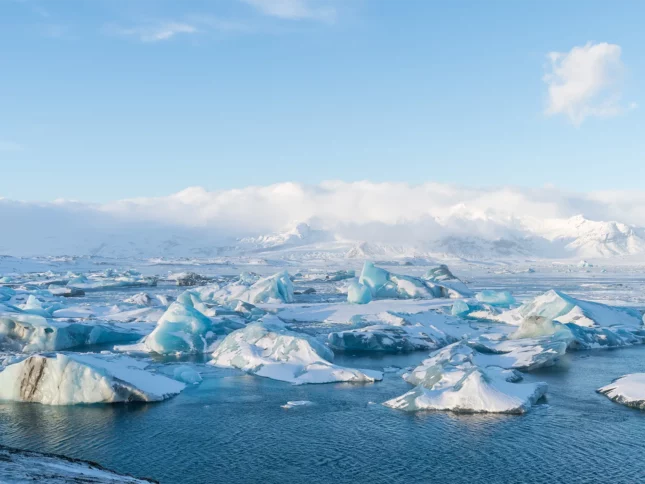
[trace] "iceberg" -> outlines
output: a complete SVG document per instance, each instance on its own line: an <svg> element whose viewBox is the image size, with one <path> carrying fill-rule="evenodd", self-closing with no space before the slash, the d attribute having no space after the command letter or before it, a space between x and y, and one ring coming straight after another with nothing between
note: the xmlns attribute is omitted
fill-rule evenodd
<svg viewBox="0 0 645 484"><path fill-rule="evenodd" d="M458 340L455 334L459 334L466 329L466 325L455 324L461 321L433 311L429 311L422 316L392 312L381 313L375 317L379 324L370 324L369 319L366 326L361 328L329 333L328 338L328 344L334 350L343 351L380 352L395 353L422 350L432 350L445 346ZM365 320L360 316L351 319L356 324L362 324Z"/></svg>
<svg viewBox="0 0 645 484"><path fill-rule="evenodd" d="M438 282L405 275L391 273L384 269L377 267L371 262L365 262L357 285L350 286L351 292L348 292L348 302L363 302L370 298L365 293L366 287L371 293L372 299L380 298L403 299L457 298L466 295L458 289L458 285L443 281ZM471 292L466 290L467 295Z"/></svg>
<svg viewBox="0 0 645 484"><path fill-rule="evenodd" d="M645 410L645 373L632 373L613 380L610 384L600 388L597 392L606 396L613 401L630 407Z"/></svg>
<svg viewBox="0 0 645 484"><path fill-rule="evenodd" d="M478 301L482 303L487 304L494 306L509 307L514 304L516 301L509 291L499 291L485 290L476 294L475 297Z"/></svg>
<svg viewBox="0 0 645 484"><path fill-rule="evenodd" d="M118 275L113 270L109 269L103 275L92 275L91 277L79 276L71 278L67 284L67 287L87 292L94 291L98 291L131 287L153 287L157 285L157 277L144 277L135 271L126 271L122 274Z"/></svg>
<svg viewBox="0 0 645 484"><path fill-rule="evenodd" d="M194 295L184 293L174 302L167 309L157 323L156 328L144 339L143 346L146 351L163 354L202 353L213 351L213 345L223 336L244 326L244 320L235 316L219 316L209 317L195 307ZM128 350L128 346L117 348L121 351Z"/></svg>
<svg viewBox="0 0 645 484"><path fill-rule="evenodd" d="M579 300L555 290L550 290L517 308L504 312L494 318L497 320L508 324L519 325L526 318L532 316L538 316L565 324L570 323L584 327L614 327L643 328L643 316L635 309L608 306L603 304Z"/></svg>
<svg viewBox="0 0 645 484"><path fill-rule="evenodd" d="M0 399L23 402L36 402L49 405L63 405L130 402L151 402L164 400L181 392L185 387L184 383L145 370L147 364L128 357L100 354L65 354L59 353L51 355L34 355L18 363L10 365L0 373Z"/></svg>
<svg viewBox="0 0 645 484"><path fill-rule="evenodd" d="M173 369L172 376L174 379L183 382L187 384L191 384L196 385L202 381L202 377L198 371L191 367L186 365L179 365Z"/></svg>
<svg viewBox="0 0 645 484"><path fill-rule="evenodd" d="M450 411L464 413L501 413L520 414L529 410L548 390L545 382L531 383L516 383L523 378L516 370L508 370L493 366L485 367L479 366L475 360L476 352L464 342L459 342L437 351L412 372L402 375L406 381L417 386L408 392L383 404L389 407L406 411L435 410Z"/></svg>
<svg viewBox="0 0 645 484"><path fill-rule="evenodd" d="M183 272L181 273L173 274L168 277L169 280L174 280L178 286L202 286L207 284L212 281L210 278L200 275L194 272Z"/></svg>
<svg viewBox="0 0 645 484"><path fill-rule="evenodd" d="M447 266L443 264L439 266L428 270L422 278L426 280L440 285L450 289L460 294L465 297L470 297L473 293L466 285L466 284L454 275Z"/></svg>
<svg viewBox="0 0 645 484"><path fill-rule="evenodd" d="M359 370L341 367L330 362L334 356L331 350L315 339L307 335L289 330L282 321L275 317L266 317L259 321L248 325L244 328L229 334L215 350L211 364L226 368L236 368L260 376L296 384L342 382L373 382L382 379L382 372L370 370Z"/></svg>
<svg viewBox="0 0 645 484"><path fill-rule="evenodd" d="M38 316L18 313L5 313L0 315L0 349L4 351L18 351L28 353L42 351L56 351L92 345L134 341L140 339L142 334L136 326L122 325L107 322L95 323L76 322L72 323L55 321Z"/></svg>
<svg viewBox="0 0 645 484"><path fill-rule="evenodd" d="M368 286L364 285L357 281L353 281L348 287L348 295L347 299L349 303L360 304L365 304L369 303L372 299L372 292Z"/></svg>
<svg viewBox="0 0 645 484"><path fill-rule="evenodd" d="M294 300L294 291L292 282L287 271L283 271L274 275L260 279L248 285L241 276L239 281L229 284L211 292L211 297L216 300L222 303L226 303L235 300L246 302L253 304L268 303L292 303Z"/></svg>

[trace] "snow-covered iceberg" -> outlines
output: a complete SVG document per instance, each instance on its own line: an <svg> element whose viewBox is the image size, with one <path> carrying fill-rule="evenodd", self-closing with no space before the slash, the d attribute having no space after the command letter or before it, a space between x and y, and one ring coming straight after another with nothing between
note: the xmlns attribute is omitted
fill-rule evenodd
<svg viewBox="0 0 645 484"><path fill-rule="evenodd" d="M645 410L645 373L636 373L626 375L614 380L610 384L600 388L596 391L606 396L615 402L638 409Z"/></svg>
<svg viewBox="0 0 645 484"><path fill-rule="evenodd" d="M289 330L277 317L266 317L260 321L249 325L228 335L217 348L213 354L212 365L228 368L237 368L256 375L297 384L340 382L373 382L382 379L382 372L370 370L359 370L337 366L330 362L334 356L331 350L315 339L307 335Z"/></svg>
<svg viewBox="0 0 645 484"><path fill-rule="evenodd" d="M424 279L406 275L394 274L382 268L377 267L371 262L365 262L358 282L351 285L348 294L348 302L365 303L372 299L380 298L399 299L422 299L445 298L456 298L471 294L460 281ZM371 299L366 292L368 288L371 294Z"/></svg>
<svg viewBox="0 0 645 484"><path fill-rule="evenodd" d="M332 349L340 351L380 352L394 353L421 350L432 350L445 346L458 340L457 335L461 335L467 328L467 324L460 325L460 320L434 311L430 311L422 316L392 312L385 312L368 319L368 324L361 328L329 333L328 338L328 344ZM362 317L356 317L351 320L358 325L364 321ZM413 322L416 318L421 318L422 322ZM376 320L374 324L369 324L369 320Z"/></svg>
<svg viewBox="0 0 645 484"><path fill-rule="evenodd" d="M507 308L514 304L515 304L516 300L509 291L503 291L483 290L475 295L475 297L480 303L487 304L494 306L507 307Z"/></svg>
<svg viewBox="0 0 645 484"><path fill-rule="evenodd" d="M39 316L20 313L5 313L0 315L0 349L7 351L18 351L27 353L41 351L56 351L93 345L130 342L142 338L141 328L135 326L104 322L76 322L72 323L52 320Z"/></svg>
<svg viewBox="0 0 645 484"><path fill-rule="evenodd" d="M219 302L224 303L237 300L253 304L268 303L292 303L294 299L294 291L292 282L287 270L268 277L262 278L250 284L244 278L232 283L211 292L211 297Z"/></svg>
<svg viewBox="0 0 645 484"><path fill-rule="evenodd" d="M139 350L161 354L172 354L203 353L212 351L216 342L229 333L244 326L245 321L233 312L226 316L207 316L204 312L215 314L216 310L202 302L198 294L187 291L168 307L159 320L155 328L145 339L142 344L129 347L125 346L116 348L121 351Z"/></svg>
<svg viewBox="0 0 645 484"><path fill-rule="evenodd" d="M369 287L366 286L357 281L353 281L348 287L348 293L347 302L355 304L365 304L369 303L372 299L372 293Z"/></svg>
<svg viewBox="0 0 645 484"><path fill-rule="evenodd" d="M447 265L442 265L429 269L423 277L423 279L440 285L453 290L462 296L467 297L472 296L473 292L467 287L465 283L455 276L450 270Z"/></svg>
<svg viewBox="0 0 645 484"><path fill-rule="evenodd" d="M157 285L158 280L154 277L146 277L135 271L130 270L120 274L109 270L102 274L93 274L88 277L82 275L71 278L67 284L67 287L81 290L86 292L135 287L153 287Z"/></svg>
<svg viewBox="0 0 645 484"><path fill-rule="evenodd" d="M477 352L465 343L459 342L435 352L417 368L402 377L416 387L405 394L385 402L386 406L407 411L430 410L440 410L467 413L524 413L546 393L547 387L546 383L516 383L523 378L517 371L504 369L494 366L479 366L475 360Z"/></svg>
<svg viewBox="0 0 645 484"><path fill-rule="evenodd" d="M614 307L602 304L577 299L555 290L550 290L517 308L504 312L494 319L510 324L519 325L526 318L532 316L538 316L565 324L570 323L584 327L620 327L641 328L643 324L643 317L638 311L628 308Z"/></svg>
<svg viewBox="0 0 645 484"><path fill-rule="evenodd" d="M18 363L10 365L0 373L0 399L24 402L35 402L51 405L62 405L129 402L150 402L163 400L179 393L185 388L185 384L173 379L146 370L147 364L125 356L119 356L99 354L58 354L49 355L34 355Z"/></svg>

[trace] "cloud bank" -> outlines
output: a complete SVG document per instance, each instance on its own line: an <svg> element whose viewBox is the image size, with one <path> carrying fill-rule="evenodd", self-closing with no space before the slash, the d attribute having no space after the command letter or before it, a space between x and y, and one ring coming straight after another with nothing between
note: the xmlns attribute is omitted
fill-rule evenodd
<svg viewBox="0 0 645 484"><path fill-rule="evenodd" d="M611 117L622 113L628 108L623 105L621 99L621 84L624 72L624 67L621 57L621 47L615 44L603 43L594 44L590 42L585 45L575 47L568 52L552 52L548 54L548 71L543 79L548 86L548 105L545 111L547 115L565 114L574 125L579 125L588 117Z"/></svg>

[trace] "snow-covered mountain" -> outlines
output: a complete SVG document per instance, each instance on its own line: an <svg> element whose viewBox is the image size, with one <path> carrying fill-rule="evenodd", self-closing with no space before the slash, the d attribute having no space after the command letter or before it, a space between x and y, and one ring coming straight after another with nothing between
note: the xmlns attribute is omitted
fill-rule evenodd
<svg viewBox="0 0 645 484"><path fill-rule="evenodd" d="M380 215L389 205L385 203L375 212L370 205L364 209L366 221L357 220L356 214L348 210L346 219L342 218L343 213L322 217L310 217L276 231L263 230L256 227L278 225L267 213L265 222L260 216L255 226L228 211L199 218L174 219L194 205L208 215L212 202L206 193L192 191L189 198L183 191L178 203L174 198L152 203L123 202L110 209L73 203L31 204L0 200L0 255L23 256L50 256L73 255L124 258L185 258L204 259L240 257L244 258L297 261L302 260L396 260L400 261L465 259L471 260L584 259L609 258L645 258L645 229L616 221L591 220L581 215L565 218L532 215L521 216L497 209L472 209L462 202L452 205L434 215L427 213L408 218L400 217L389 219Z"/></svg>
<svg viewBox="0 0 645 484"><path fill-rule="evenodd" d="M538 222L533 222L529 229L554 244L562 246L566 252L575 253L580 257L591 258L603 258L608 257L637 255L645 253L645 230L614 221L607 222L587 220L582 214L567 219L546 220Z"/></svg>

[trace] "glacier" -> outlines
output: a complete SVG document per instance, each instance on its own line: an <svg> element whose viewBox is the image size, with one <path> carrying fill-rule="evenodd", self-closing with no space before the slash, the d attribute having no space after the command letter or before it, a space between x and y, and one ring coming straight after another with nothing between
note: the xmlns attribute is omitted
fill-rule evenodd
<svg viewBox="0 0 645 484"><path fill-rule="evenodd" d="M214 352L210 363L218 367L235 368L260 376L296 384L342 382L373 382L382 379L382 373L374 370L359 370L338 366L331 363L334 356L333 352L317 340L305 334L292 331L279 319L273 316L264 318L230 334L224 339Z"/></svg>
<svg viewBox="0 0 645 484"><path fill-rule="evenodd" d="M146 370L147 364L129 357L101 354L58 353L49 355L45 354L31 356L21 362L10 365L0 373L0 400L6 400L24 402L36 402L48 405L70 405L81 404L161 401L179 393L185 388L184 383Z"/></svg>

